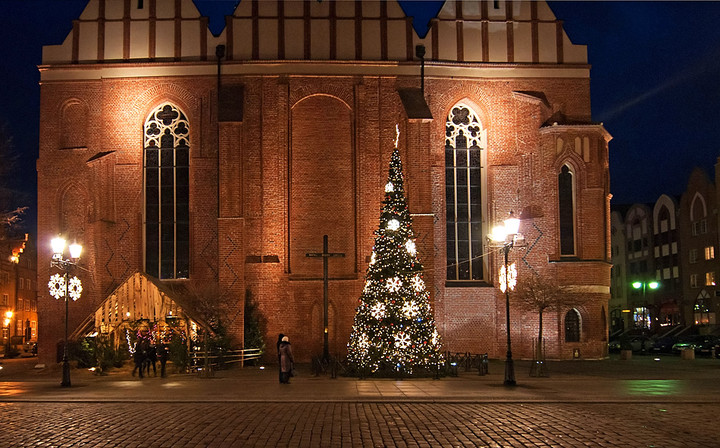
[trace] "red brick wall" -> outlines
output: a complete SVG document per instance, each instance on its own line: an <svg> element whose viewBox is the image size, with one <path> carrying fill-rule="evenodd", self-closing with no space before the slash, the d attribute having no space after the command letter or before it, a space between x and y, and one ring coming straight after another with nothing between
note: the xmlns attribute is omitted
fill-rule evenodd
<svg viewBox="0 0 720 448"><path fill-rule="evenodd" d="M411 213L416 214L414 227L439 330L449 351L486 352L501 358L505 351L505 298L492 284L500 259L495 255L487 255L488 284L464 288L445 286L444 157L445 116L457 101L470 100L488 133L487 164L488 187L484 223L489 228L512 210L525 215L521 227L530 247L512 250L522 276L534 271L544 276L553 271L577 292L583 339L579 345L564 343L563 311L545 314L545 335L551 357L569 357L577 346L585 357L601 357L605 352L607 293L597 286L609 286L606 143L597 128L570 127L560 133L592 136L591 161L555 151L555 134L538 130L546 118L557 110L578 121L590 119L589 84L587 79L426 80L426 96L435 121L407 122L396 90L398 86L416 85L418 80L387 77L288 78L236 76L223 81L245 84L244 122L216 125L214 77L115 79L91 82L55 82L42 85L39 173L39 284L47 283L49 252L46 242L66 225L83 235L88 252L83 256L85 289L82 299L71 307L71 328L79 324L116 284L143 267L142 220L142 124L151 110L166 100L179 106L189 118L191 137L191 280L218 279L236 301L231 327L242 339L242 305L248 292L257 303L266 323L266 342L271 352L278 333L289 334L300 361L322 352L322 261L305 257L305 252L322 250L322 234L330 235L330 252L344 252L347 257L330 259L330 351L343 355L373 241L397 123L401 130L400 146ZM566 159L576 163L578 258L571 260L560 259L557 224L557 172ZM63 131L59 114L63 104L72 99L88 105L86 149L60 150ZM40 351L46 361L54 357L53 347L63 334L61 305L41 294ZM537 333L537 315L511 309L513 346L518 357L530 356L531 342ZM550 106L516 99L514 91L544 92ZM85 161L102 151L113 151L101 171ZM74 173L73 195L83 199L62 200L69 185L66 173ZM95 195L99 187L108 194Z"/></svg>

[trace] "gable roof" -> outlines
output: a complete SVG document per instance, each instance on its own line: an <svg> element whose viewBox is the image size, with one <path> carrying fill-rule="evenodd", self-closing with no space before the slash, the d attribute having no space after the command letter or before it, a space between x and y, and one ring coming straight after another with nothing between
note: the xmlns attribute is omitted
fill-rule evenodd
<svg viewBox="0 0 720 448"><path fill-rule="evenodd" d="M158 279L141 272L135 272L109 294L72 334L74 339L105 326L114 329L130 322L145 320L152 322L164 321L168 316L185 317L195 322L200 326L212 332L210 327L193 307L183 299L187 292L186 288L181 284L168 285L163 283Z"/></svg>

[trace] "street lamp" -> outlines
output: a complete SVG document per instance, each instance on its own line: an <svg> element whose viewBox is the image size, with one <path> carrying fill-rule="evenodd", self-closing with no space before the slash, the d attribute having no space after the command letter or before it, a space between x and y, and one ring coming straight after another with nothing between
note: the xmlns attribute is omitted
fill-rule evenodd
<svg viewBox="0 0 720 448"><path fill-rule="evenodd" d="M9 353L10 335L10 324L12 320L13 315L14 315L13 311L9 310L4 313L3 325L3 329L7 331L7 337L4 338L5 346L5 351L6 357Z"/></svg>
<svg viewBox="0 0 720 448"><path fill-rule="evenodd" d="M649 327L648 322L649 318L647 316L647 303L646 296L647 288L653 290L658 289L660 285L657 281L644 282L638 281L634 281L631 285L634 289L638 290L642 290L643 308L643 326Z"/></svg>
<svg viewBox="0 0 720 448"><path fill-rule="evenodd" d="M64 297L65 303L65 331L63 353L63 373L61 387L71 387L70 373L70 369L68 357L68 325L69 297L74 301L79 300L82 290L81 281L75 276L69 279L69 271L76 266L82 250L82 246L77 243L69 244L70 259L64 259L64 253L66 242L62 237L56 237L51 241L52 251L51 267L55 267L63 271L63 275L55 274L51 277L48 286L51 295L57 300Z"/></svg>
<svg viewBox="0 0 720 448"><path fill-rule="evenodd" d="M509 217L505 220L503 225L499 225L492 229L490 237L494 247L499 247L502 251L504 255L504 264L500 271L499 280L500 289L505 293L507 342L507 349L505 367L505 374L504 385L513 387L516 383L514 369L514 362L512 356L511 341L509 291L514 290L517 280L517 271L514 263L509 266L508 259L510 250L514 247L524 245L524 240L522 236L519 232L519 219L514 217L511 211Z"/></svg>

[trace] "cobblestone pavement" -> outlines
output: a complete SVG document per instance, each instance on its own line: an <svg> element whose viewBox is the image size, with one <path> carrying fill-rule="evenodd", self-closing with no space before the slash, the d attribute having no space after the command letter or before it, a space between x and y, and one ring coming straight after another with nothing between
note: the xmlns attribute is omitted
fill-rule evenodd
<svg viewBox="0 0 720 448"><path fill-rule="evenodd" d="M116 403L56 403L17 402L0 404L2 420L0 447L276 447L613 447L704 447L720 447L720 429L717 418L720 404L626 403L536 403L472 404L450 403Z"/></svg>

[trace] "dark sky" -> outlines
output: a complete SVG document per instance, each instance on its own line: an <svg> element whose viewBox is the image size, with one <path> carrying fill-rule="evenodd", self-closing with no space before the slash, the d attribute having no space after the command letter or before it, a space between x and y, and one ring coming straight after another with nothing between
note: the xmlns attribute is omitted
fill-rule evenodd
<svg viewBox="0 0 720 448"><path fill-rule="evenodd" d="M716 141L720 118L720 2L604 2L551 1L550 5L557 17L565 22L565 29L574 43L587 45L591 66L591 91L593 120L602 123L614 138L610 143L611 188L614 204L655 201L660 194L681 195L693 166L701 166L714 178L712 167L720 151L720 146ZM35 166L38 144L39 74L36 67L41 61L41 45L60 44L70 31L72 20L79 17L86 0L2 0L3 14L0 22L0 77L0 124L6 124L22 157L14 187L29 192L32 212L28 217L29 224L34 225L36 179ZM210 17L211 32L219 33L224 22L223 15L232 13L235 2L231 0L196 0L201 13ZM424 24L436 13L442 1L400 1L407 14L415 17L415 27L422 34Z"/></svg>

